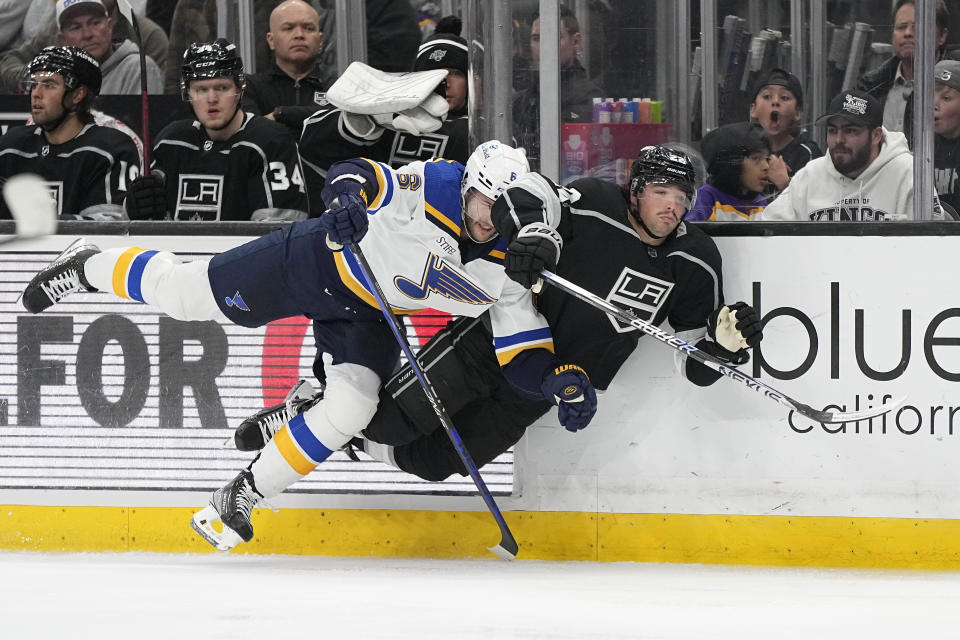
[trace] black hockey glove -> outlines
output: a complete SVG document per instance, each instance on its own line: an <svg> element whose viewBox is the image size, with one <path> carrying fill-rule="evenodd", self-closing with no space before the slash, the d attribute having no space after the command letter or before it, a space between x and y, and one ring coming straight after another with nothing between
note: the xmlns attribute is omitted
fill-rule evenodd
<svg viewBox="0 0 960 640"><path fill-rule="evenodd" d="M328 241L341 245L346 245L358 242L366 233L368 228L367 205L362 185L356 181L345 179L328 184L321 193L325 203L329 203L330 208L319 217L318 225L328 234Z"/></svg>
<svg viewBox="0 0 960 640"><path fill-rule="evenodd" d="M558 415L560 423L569 431L575 432L586 427L591 421L597 410L597 395L585 371L577 365L562 365L547 373L541 384L541 391L547 400L558 406Z"/></svg>
<svg viewBox="0 0 960 640"><path fill-rule="evenodd" d="M164 220L167 215L165 181L162 173L155 172L140 177L130 183L124 205L128 218L132 220Z"/></svg>
<svg viewBox="0 0 960 640"><path fill-rule="evenodd" d="M508 246L505 259L505 271L507 276L529 289L533 287L540 279L540 271L544 269L555 272L562 244L562 238L556 230L542 223L532 223L523 227Z"/></svg>
<svg viewBox="0 0 960 640"><path fill-rule="evenodd" d="M736 365L744 364L750 359L747 349L755 346L762 340L762 331L759 317L754 309L745 302L738 302L731 305L718 308L710 316L707 321L707 335L712 347L705 350L712 354Z"/></svg>

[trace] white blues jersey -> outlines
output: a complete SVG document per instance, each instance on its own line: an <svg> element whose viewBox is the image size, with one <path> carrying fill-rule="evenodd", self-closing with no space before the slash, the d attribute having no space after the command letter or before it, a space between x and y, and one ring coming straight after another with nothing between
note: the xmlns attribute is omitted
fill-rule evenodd
<svg viewBox="0 0 960 640"><path fill-rule="evenodd" d="M479 245L464 237L460 187L464 166L452 161L414 162L396 171L381 163L362 158L335 164L330 170L327 183L340 176L362 182L367 200L370 227L359 244L383 288L388 302L398 313L409 313L431 308L462 316L476 317L489 309L498 357L503 366L524 350L541 348L553 351L552 336L545 320L534 308L530 292L505 276L503 266L507 242L498 238ZM372 306L376 303L351 252L343 251L335 255L338 272L345 287Z"/></svg>
<svg viewBox="0 0 960 640"><path fill-rule="evenodd" d="M173 122L162 130L154 146L153 166L165 174L168 213L176 220L238 221L243 220L304 219L308 209L296 141L284 127L264 118L247 114L240 130L226 141L212 142L198 121L184 120Z"/></svg>
<svg viewBox="0 0 960 640"><path fill-rule="evenodd" d="M76 137L62 144L50 144L39 126L12 127L0 140L0 179L4 180L19 173L29 172L37 174L45 180L60 218L117 219L123 217L122 206L128 186L140 174L140 155L132 140L118 130L90 124L84 127ZM5 203L0 198L0 219L8 219L12 216Z"/></svg>

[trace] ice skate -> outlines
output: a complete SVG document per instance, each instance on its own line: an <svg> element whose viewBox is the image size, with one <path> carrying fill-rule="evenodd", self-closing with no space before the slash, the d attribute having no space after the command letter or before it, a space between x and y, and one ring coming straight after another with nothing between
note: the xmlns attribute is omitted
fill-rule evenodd
<svg viewBox="0 0 960 640"><path fill-rule="evenodd" d="M323 391L315 391L311 384L305 380L301 380L290 389L284 402L261 410L241 422L234 433L234 442L237 449L241 451L254 451L262 449L275 433L294 417L317 404L323 396Z"/></svg>
<svg viewBox="0 0 960 640"><path fill-rule="evenodd" d="M251 512L253 507L263 497L256 491L251 471L244 469L232 481L212 494L209 504L194 515L191 521L192 528L209 543L219 550L228 551L242 541L249 542L253 537L253 528L251 522ZM219 530L213 525L220 522Z"/></svg>
<svg viewBox="0 0 960 640"><path fill-rule="evenodd" d="M83 291L98 291L88 283L83 274L83 264L92 256L100 252L100 248L79 237L65 249L54 261L37 273L24 290L21 297L23 307L28 311L35 314L43 311L72 293Z"/></svg>

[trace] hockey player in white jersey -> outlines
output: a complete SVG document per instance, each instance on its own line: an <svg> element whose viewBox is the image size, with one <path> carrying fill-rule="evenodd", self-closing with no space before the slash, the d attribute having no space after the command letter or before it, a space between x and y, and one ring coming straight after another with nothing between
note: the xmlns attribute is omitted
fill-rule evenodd
<svg viewBox="0 0 960 640"><path fill-rule="evenodd" d="M211 498L210 505L193 516L192 526L212 544L223 551L252 538L251 509L260 499L274 497L309 472L363 429L376 411L379 388L399 363L399 347L350 251L332 251L326 242L360 245L392 308L402 314L429 308L475 317L490 309L497 356L508 379L578 408L570 414L576 429L587 425L596 408L596 396L585 373L575 366L534 367L525 367L519 354L535 350L553 353L552 335L545 319L535 310L529 292L505 275L503 264L506 245L491 223L491 206L496 196L529 168L522 152L493 140L480 146L465 167L449 161L415 162L397 171L375 161L357 159L332 166L323 197L329 208L321 217L296 223L218 255L208 261L181 263L174 254L132 247L105 250L83 243L72 246L31 281L23 293L23 307L37 314L73 292L101 290L154 306L175 319L228 321L253 328L279 318L304 315L313 320L318 355L314 371L325 384L324 398L281 428L254 461Z"/></svg>

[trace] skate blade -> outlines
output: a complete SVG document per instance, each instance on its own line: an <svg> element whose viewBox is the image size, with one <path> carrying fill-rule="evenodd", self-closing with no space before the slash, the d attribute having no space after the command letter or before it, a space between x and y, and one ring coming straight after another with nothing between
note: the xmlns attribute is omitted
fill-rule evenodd
<svg viewBox="0 0 960 640"><path fill-rule="evenodd" d="M229 551L239 543L242 542L242 538L234 531L227 526L223 524L218 513L212 506L208 505L192 517L191 526L200 536L217 549L223 551ZM214 529L213 523L220 523L221 531Z"/></svg>

